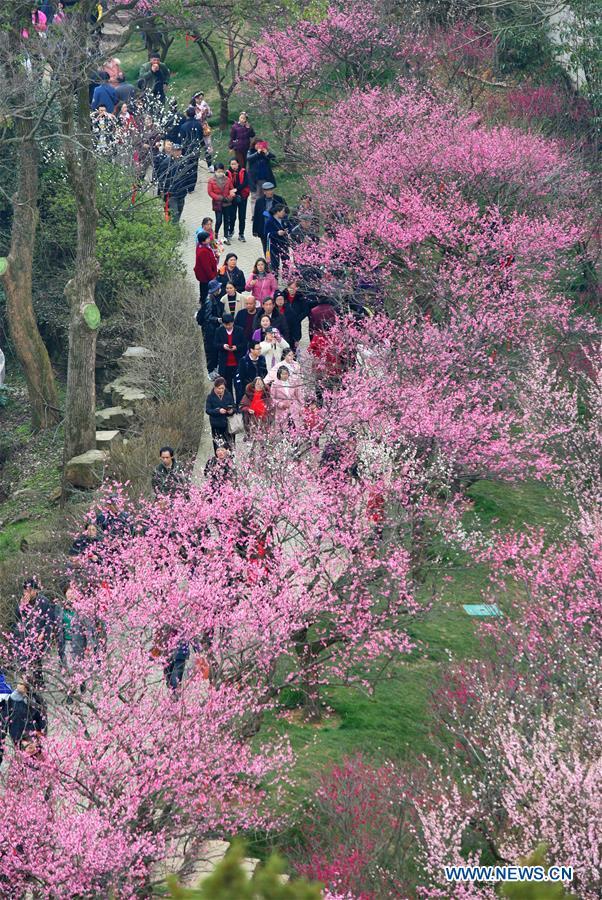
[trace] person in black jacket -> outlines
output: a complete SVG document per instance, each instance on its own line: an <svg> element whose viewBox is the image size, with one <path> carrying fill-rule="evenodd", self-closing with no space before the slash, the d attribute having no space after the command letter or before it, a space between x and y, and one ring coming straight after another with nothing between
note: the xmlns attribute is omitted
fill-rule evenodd
<svg viewBox="0 0 602 900"><path fill-rule="evenodd" d="M309 304L306 298L299 288L296 278L293 277L288 280L284 294L289 312L288 316L290 336L288 340L293 350L296 348L302 336L302 322L307 318L309 311Z"/></svg>
<svg viewBox="0 0 602 900"><path fill-rule="evenodd" d="M233 449L235 442L235 435L228 433L228 418L234 414L236 408L233 396L226 388L226 380L220 376L215 379L213 390L207 396L205 409L210 421L214 450L219 446L227 446Z"/></svg>
<svg viewBox="0 0 602 900"><path fill-rule="evenodd" d="M196 173L198 162L198 157L182 156L182 147L178 144L172 144L171 157L167 167L164 189L167 197L170 216L173 222L179 222L187 194L193 189L196 182Z"/></svg>
<svg viewBox="0 0 602 900"><path fill-rule="evenodd" d="M268 316L271 321L271 325L280 331L281 319L280 313L276 308L274 301L271 297L268 297L263 300L261 307L256 312L254 326L257 331L261 326L261 320L264 316ZM286 328L286 324L282 327Z"/></svg>
<svg viewBox="0 0 602 900"><path fill-rule="evenodd" d="M237 372L234 381L234 386L237 402L239 405L245 393L246 386L258 377L264 378L267 374L267 367L265 359L261 354L261 342L256 340L252 340L249 346L248 352L242 358L239 363Z"/></svg>
<svg viewBox="0 0 602 900"><path fill-rule="evenodd" d="M245 291L246 279L244 272L238 266L238 256L235 252L230 252L226 255L224 264L219 268L217 277L223 287L222 296L226 293L225 288L227 283L233 283L237 292L241 293Z"/></svg>
<svg viewBox="0 0 602 900"><path fill-rule="evenodd" d="M263 182L263 195L257 201L254 208L252 226L253 235L260 237L262 244L265 257L267 246L267 242L265 233L266 219L265 213L269 213L275 205L285 205L284 199L274 193L274 184L271 182Z"/></svg>
<svg viewBox="0 0 602 900"><path fill-rule="evenodd" d="M16 690L12 692L8 700L8 731L16 748L25 750L27 746L46 733L47 729L47 720L45 703L42 697L31 689L29 684L24 678L17 682Z"/></svg>
<svg viewBox="0 0 602 900"><path fill-rule="evenodd" d="M235 326L242 329L245 337L246 349L249 349L251 340L255 329L256 302L253 295L249 294L245 299L245 309L240 310L236 313L234 321Z"/></svg>
<svg viewBox="0 0 602 900"><path fill-rule="evenodd" d="M222 317L224 313L224 305L220 298L222 284L217 278L208 283L208 293L202 309L202 323L208 374L212 381L218 374L217 366L218 362L218 357L215 345L215 334L218 328L222 323Z"/></svg>
<svg viewBox="0 0 602 900"><path fill-rule="evenodd" d="M29 675L31 682L41 687L44 683L42 667L44 655L53 643L61 646L63 637L62 616L60 607L44 595L39 584L35 578L29 578L23 584L23 592L17 611L13 632L21 668Z"/></svg>
<svg viewBox="0 0 602 900"><path fill-rule="evenodd" d="M221 326L219 326L215 334L215 344L218 356L218 372L226 381L227 390L232 393L232 383L238 367L239 362L245 351L245 341L244 334L241 329L234 326L234 316L230 313L224 313Z"/></svg>

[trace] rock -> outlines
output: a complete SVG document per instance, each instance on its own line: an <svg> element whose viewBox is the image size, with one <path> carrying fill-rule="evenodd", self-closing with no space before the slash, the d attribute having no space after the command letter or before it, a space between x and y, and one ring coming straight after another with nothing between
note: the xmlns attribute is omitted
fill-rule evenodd
<svg viewBox="0 0 602 900"><path fill-rule="evenodd" d="M73 458L67 462L65 470L65 479L73 486L83 488L95 488L102 482L105 463L107 462L109 456L108 452L104 450L94 449Z"/></svg>
<svg viewBox="0 0 602 900"><path fill-rule="evenodd" d="M152 398L146 394L141 389L130 377L121 376L116 379L105 386L103 390L103 394L110 395L114 406L121 406L132 407L139 403L146 401L150 401Z"/></svg>
<svg viewBox="0 0 602 900"><path fill-rule="evenodd" d="M128 359L151 358L155 357L156 354L147 348L140 346L131 346L133 347L128 347L122 355L122 359Z"/></svg>
<svg viewBox="0 0 602 900"><path fill-rule="evenodd" d="M122 436L119 430L100 430L96 432L96 445L97 449L110 451L113 446L122 442Z"/></svg>
<svg viewBox="0 0 602 900"><path fill-rule="evenodd" d="M99 429L113 429L128 428L132 422L134 416L133 409L121 406L112 406L96 412L96 424Z"/></svg>

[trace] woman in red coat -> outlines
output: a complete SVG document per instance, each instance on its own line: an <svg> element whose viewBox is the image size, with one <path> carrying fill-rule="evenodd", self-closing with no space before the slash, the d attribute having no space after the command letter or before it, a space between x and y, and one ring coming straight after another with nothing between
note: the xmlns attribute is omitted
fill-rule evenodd
<svg viewBox="0 0 602 900"><path fill-rule="evenodd" d="M232 204L236 191L226 173L224 167L224 163L218 163L215 167L215 172L209 179L207 183L207 191L212 201L212 208L215 213L215 237L218 238L220 229L224 216L224 209L228 209ZM224 242L226 244L230 243L229 237L226 235Z"/></svg>
<svg viewBox="0 0 602 900"><path fill-rule="evenodd" d="M199 293L200 297L199 302L202 305L207 298L209 282L217 278L217 263L214 252L210 245L211 239L211 235L205 231L200 231L197 238L196 257L194 269L195 276L199 282Z"/></svg>

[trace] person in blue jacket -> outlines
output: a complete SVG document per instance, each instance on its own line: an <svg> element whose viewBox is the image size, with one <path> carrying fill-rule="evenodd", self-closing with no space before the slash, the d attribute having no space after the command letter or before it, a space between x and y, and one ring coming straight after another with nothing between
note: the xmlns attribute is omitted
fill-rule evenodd
<svg viewBox="0 0 602 900"><path fill-rule="evenodd" d="M97 110L101 106L105 106L108 113L113 114L118 101L118 97L114 87L109 82L109 74L104 71L99 71L98 76L100 82L95 88L92 97L92 101L91 105L93 110Z"/></svg>

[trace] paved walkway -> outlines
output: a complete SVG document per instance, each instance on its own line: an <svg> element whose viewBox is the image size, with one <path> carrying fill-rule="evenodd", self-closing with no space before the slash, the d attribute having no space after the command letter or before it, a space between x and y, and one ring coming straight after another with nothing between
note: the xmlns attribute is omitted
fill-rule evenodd
<svg viewBox="0 0 602 900"><path fill-rule="evenodd" d="M186 269L188 279L194 286L195 295L198 295L198 283L195 278L193 270L195 259L195 230L200 227L203 217L210 216L215 219L206 185L210 174L203 159L199 167L197 186L194 192L187 197L181 220L185 233L181 246L181 253ZM231 246L224 248L225 252L220 261L220 265L224 260L226 253L235 251L238 256L238 264L248 278L256 259L264 255L260 239L252 236L251 229L252 203L249 202L247 210L246 243L240 242L237 237L233 237ZM192 482L198 485L204 480L203 472L206 462L213 454L210 427L204 412L204 399L211 385L205 376L206 370L204 358L200 367L200 377L204 389L202 393L204 424L199 447L192 474Z"/></svg>
<svg viewBox="0 0 602 900"><path fill-rule="evenodd" d="M204 217L210 216L215 220L206 186L210 174L203 159L199 167L197 185L195 191L187 197L181 220L185 232L180 248L188 280L194 287L195 296L198 296L198 285L193 270L195 259L195 232ZM220 264L224 261L227 252L235 252L238 257L238 264L247 278L251 272L256 260L264 255L260 240L252 235L251 221L253 205L249 200L247 211L246 242L240 242L237 237L233 237L231 246L226 246ZM199 446L192 473L192 482L199 486L204 480L204 468L207 461L213 454L210 426L204 411L205 398L211 386L205 375L206 369L204 356L199 369L199 378L203 388L202 397L204 425ZM303 324L303 333L299 347L302 352L309 342L307 319ZM237 441L237 457L244 453L245 445Z"/></svg>

